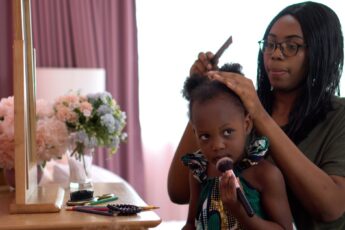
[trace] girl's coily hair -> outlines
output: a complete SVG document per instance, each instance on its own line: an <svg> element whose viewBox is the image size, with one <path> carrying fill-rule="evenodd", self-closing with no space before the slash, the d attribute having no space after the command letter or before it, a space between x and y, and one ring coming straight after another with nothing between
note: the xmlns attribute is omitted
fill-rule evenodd
<svg viewBox="0 0 345 230"><path fill-rule="evenodd" d="M212 99L221 94L226 94L230 96L233 100L235 104L245 111L242 103L240 99L234 92L221 82L216 80L211 80L206 76L198 75L196 74L186 78L182 92L183 96L189 101L189 118L193 117L192 116L192 105L197 101L201 103ZM229 63L222 66L218 71L232 72L242 74L242 66L237 63Z"/></svg>

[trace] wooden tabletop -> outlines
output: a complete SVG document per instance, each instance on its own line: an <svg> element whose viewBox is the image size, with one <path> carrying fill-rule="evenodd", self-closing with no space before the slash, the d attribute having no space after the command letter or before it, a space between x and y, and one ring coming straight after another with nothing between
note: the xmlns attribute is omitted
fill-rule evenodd
<svg viewBox="0 0 345 230"><path fill-rule="evenodd" d="M153 228L161 223L161 218L153 211L145 211L133 216L116 216L112 217L73 211L65 211L66 204L64 203L62 210L57 213L21 214L9 214L9 206L14 198L14 191L0 191L0 229L12 230L13 229L67 229L83 229L87 230L106 229L142 229ZM110 203L119 204L132 204L140 206L143 206L147 205L139 196L131 186L126 183L121 182L117 183L94 183L94 196L110 193L114 193L119 199ZM69 198L69 191L66 189L65 196L65 203Z"/></svg>

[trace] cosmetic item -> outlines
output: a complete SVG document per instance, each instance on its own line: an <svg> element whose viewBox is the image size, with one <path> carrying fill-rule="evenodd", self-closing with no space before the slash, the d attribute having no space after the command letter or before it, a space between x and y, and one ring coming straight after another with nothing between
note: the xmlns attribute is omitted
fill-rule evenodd
<svg viewBox="0 0 345 230"><path fill-rule="evenodd" d="M106 210L98 209L82 206L75 206L73 207L66 207L66 210L72 211L76 211L81 212L94 214L108 216L113 216L115 215L112 211L108 209Z"/></svg>
<svg viewBox="0 0 345 230"><path fill-rule="evenodd" d="M66 210L71 211L75 211L80 208L95 210L102 211L109 211L109 208L105 206L88 206L84 205L86 206L74 206L66 207Z"/></svg>
<svg viewBox="0 0 345 230"><path fill-rule="evenodd" d="M230 171L235 178L236 184L236 189L237 197L242 204L245 210L249 217L252 217L254 214L254 212L250 204L242 191L238 182L232 169L233 167L233 162L231 158L227 157L223 157L217 161L216 166L217 170L218 170L223 173L227 171Z"/></svg>
<svg viewBox="0 0 345 230"><path fill-rule="evenodd" d="M103 198L99 198L99 199L95 201L91 201L84 204L85 205L94 205L106 203L112 201L114 201L118 199L118 196L117 198L114 194L113 196Z"/></svg>
<svg viewBox="0 0 345 230"><path fill-rule="evenodd" d="M75 206L92 205L100 204L116 200L119 198L115 196L115 195L111 193L112 194L104 194L100 196L96 196L91 198L91 199L86 200L74 201L69 200L66 204L69 206Z"/></svg>
<svg viewBox="0 0 345 230"><path fill-rule="evenodd" d="M155 209L157 209L160 207L152 206L138 206L130 204L108 204L107 207L112 211L118 215L133 215L138 213L142 211L147 211Z"/></svg>
<svg viewBox="0 0 345 230"><path fill-rule="evenodd" d="M232 37L231 35L219 49L215 54L211 61L212 64L214 65L218 63L219 59L224 52L232 43Z"/></svg>
<svg viewBox="0 0 345 230"><path fill-rule="evenodd" d="M77 201L70 201L70 200L66 202L66 205L69 206L80 206L84 205L89 202L94 201L98 200L96 199L98 198L93 198L89 200Z"/></svg>

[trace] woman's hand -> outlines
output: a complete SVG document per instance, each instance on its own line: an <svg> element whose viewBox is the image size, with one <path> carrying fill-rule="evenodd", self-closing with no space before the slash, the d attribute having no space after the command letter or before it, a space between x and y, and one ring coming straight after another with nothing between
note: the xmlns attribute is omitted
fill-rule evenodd
<svg viewBox="0 0 345 230"><path fill-rule="evenodd" d="M222 82L239 96L249 114L254 121L258 118L259 115L265 112L265 110L261 103L259 99L253 83L251 79L249 79L244 76L240 74L230 72L210 71L207 74L209 78Z"/></svg>
<svg viewBox="0 0 345 230"><path fill-rule="evenodd" d="M214 54L210 52L205 53L201 52L200 52L198 56L198 59L195 61L190 70L190 76L192 76L194 74L206 75L208 71L218 69L217 64L219 63L212 63L212 60L214 56Z"/></svg>

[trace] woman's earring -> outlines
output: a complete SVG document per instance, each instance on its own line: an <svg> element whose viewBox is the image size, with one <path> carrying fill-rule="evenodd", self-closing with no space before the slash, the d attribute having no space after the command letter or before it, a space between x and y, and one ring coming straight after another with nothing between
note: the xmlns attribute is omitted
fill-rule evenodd
<svg viewBox="0 0 345 230"><path fill-rule="evenodd" d="M270 91L273 91L274 89L274 87L272 85L270 88Z"/></svg>

